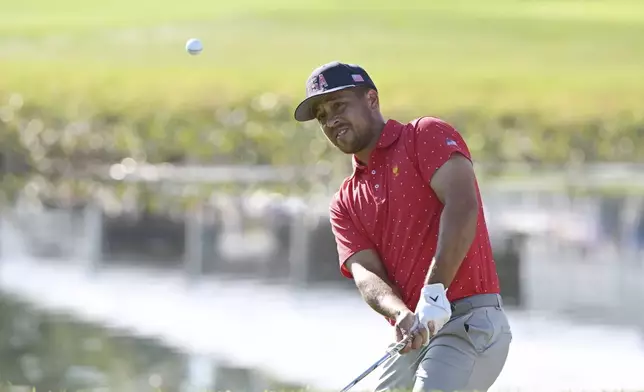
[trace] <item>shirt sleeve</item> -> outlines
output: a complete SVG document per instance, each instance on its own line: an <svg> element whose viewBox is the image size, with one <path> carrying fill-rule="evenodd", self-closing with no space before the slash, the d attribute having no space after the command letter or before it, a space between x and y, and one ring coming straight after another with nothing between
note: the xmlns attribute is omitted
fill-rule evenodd
<svg viewBox="0 0 644 392"><path fill-rule="evenodd" d="M342 203L340 197L337 193L332 200L330 207L330 220L331 226L335 239L339 258L340 270L343 276L348 278L352 278L350 271L345 267L345 263L351 256L360 251L367 249L374 248L372 243L355 225L349 213Z"/></svg>
<svg viewBox="0 0 644 392"><path fill-rule="evenodd" d="M464 156L471 161L471 157L469 149L463 138L457 130L445 121L432 117L425 117L419 121L415 137L415 150L420 172L425 182L429 183L437 170L452 157L453 153L458 153Z"/></svg>

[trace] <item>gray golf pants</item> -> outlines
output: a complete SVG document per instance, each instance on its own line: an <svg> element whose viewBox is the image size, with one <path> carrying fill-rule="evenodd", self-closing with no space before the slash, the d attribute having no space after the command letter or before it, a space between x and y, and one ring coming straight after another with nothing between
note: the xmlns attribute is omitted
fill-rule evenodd
<svg viewBox="0 0 644 392"><path fill-rule="evenodd" d="M452 317L430 341L427 346L390 359L383 364L383 373L378 381L377 392L399 390L418 392L440 391L444 392L487 391L496 380L505 364L512 338L511 330L499 294L482 294L452 302Z"/></svg>

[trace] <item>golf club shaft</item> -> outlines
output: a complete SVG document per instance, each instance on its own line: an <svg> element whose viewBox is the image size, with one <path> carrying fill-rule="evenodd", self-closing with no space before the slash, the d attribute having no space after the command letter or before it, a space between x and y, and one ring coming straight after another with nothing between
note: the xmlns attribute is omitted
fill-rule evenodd
<svg viewBox="0 0 644 392"><path fill-rule="evenodd" d="M358 383L372 372L388 359L393 356L397 354L410 342L414 335L410 335L403 339L390 349L383 356L360 375L340 391L342 392L346 392Z"/></svg>

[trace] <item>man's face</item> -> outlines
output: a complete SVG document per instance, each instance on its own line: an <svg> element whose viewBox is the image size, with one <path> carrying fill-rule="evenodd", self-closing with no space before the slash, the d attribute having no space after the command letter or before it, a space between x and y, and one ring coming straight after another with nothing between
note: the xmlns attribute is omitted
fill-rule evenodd
<svg viewBox="0 0 644 392"><path fill-rule="evenodd" d="M322 99L315 107L316 118L327 138L341 151L348 154L356 153L366 148L373 138L372 132L374 99L375 92L365 93L352 89L348 89L332 93Z"/></svg>

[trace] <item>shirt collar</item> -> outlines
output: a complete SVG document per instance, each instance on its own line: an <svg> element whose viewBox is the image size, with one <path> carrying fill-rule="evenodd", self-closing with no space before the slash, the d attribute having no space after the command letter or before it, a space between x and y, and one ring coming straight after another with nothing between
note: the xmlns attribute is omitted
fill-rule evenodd
<svg viewBox="0 0 644 392"><path fill-rule="evenodd" d="M395 120L389 119L385 124L378 141L374 150L385 149L392 145L400 137L403 126L404 125ZM354 171L358 169L363 170L367 168L367 166L358 161L355 155L352 155L352 162Z"/></svg>

